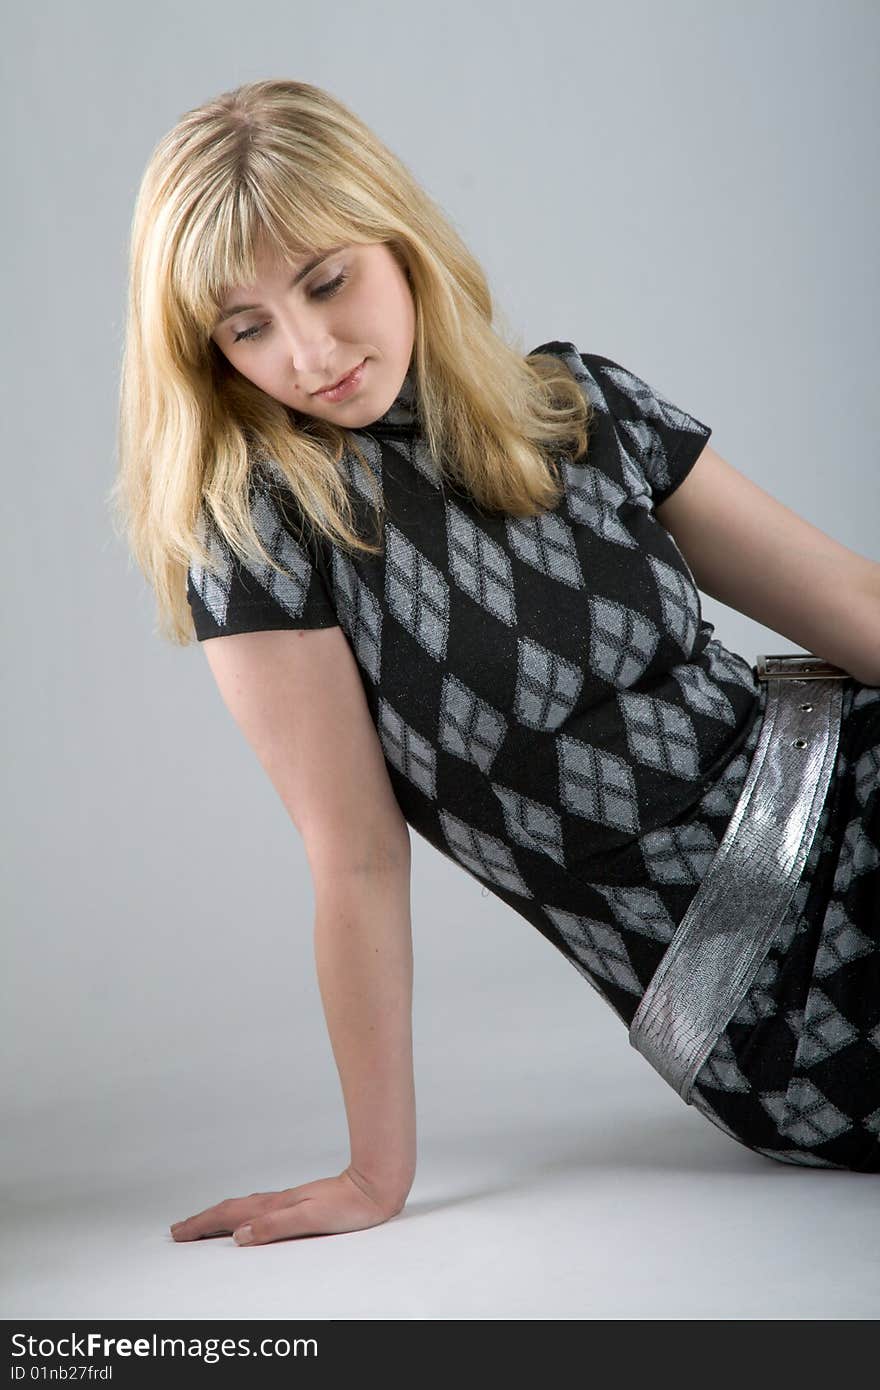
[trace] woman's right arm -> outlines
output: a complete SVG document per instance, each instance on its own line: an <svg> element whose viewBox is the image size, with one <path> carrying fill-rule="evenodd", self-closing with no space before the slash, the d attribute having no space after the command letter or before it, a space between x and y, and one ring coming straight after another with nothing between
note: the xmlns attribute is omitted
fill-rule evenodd
<svg viewBox="0 0 880 1390"><path fill-rule="evenodd" d="M236 1229L253 1218L269 1239L318 1232L305 1222L343 1230L376 1223L403 1208L416 1168L416 1122L412 1048L412 958L409 831L390 786L381 746L367 706L358 669L341 628L249 632L208 639L201 644L225 704L266 771L303 840L311 871L315 900L314 947L320 990L348 1119L351 1162L341 1175L280 1193L262 1193L218 1204L188 1221L174 1236L181 1240ZM344 1208L350 1195L356 1225L345 1224ZM376 1222L357 1219L376 1210Z"/></svg>

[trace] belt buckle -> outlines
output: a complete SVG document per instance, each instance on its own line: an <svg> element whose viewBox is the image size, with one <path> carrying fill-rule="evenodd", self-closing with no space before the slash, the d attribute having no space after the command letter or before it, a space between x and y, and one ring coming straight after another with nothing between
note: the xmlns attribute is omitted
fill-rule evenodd
<svg viewBox="0 0 880 1390"><path fill-rule="evenodd" d="M784 654L758 654L753 670L757 679L765 681L781 679L803 681L808 680L831 679L845 680L850 678L850 674L841 668L811 653L788 653Z"/></svg>

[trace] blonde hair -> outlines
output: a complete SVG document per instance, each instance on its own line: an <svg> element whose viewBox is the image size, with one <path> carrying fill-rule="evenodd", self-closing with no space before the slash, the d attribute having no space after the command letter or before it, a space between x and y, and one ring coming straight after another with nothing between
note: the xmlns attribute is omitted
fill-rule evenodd
<svg viewBox="0 0 880 1390"><path fill-rule="evenodd" d="M364 459L351 432L326 420L301 416L233 370L211 337L229 287L255 281L257 255L266 248L292 260L334 244L387 244L409 279L415 307L413 377L426 444L445 477L461 485L479 507L523 517L557 505L562 490L550 456L563 449L579 457L586 451L591 407L566 365L549 353L526 358L520 346L508 346L493 326L493 304L485 275L450 223L400 160L343 104L316 86L288 80L265 80L242 85L184 114L151 154L136 199L131 226L127 318L121 373L118 427L119 471L108 498L131 552L156 593L160 634L182 646L195 637L185 587L190 564L214 565L204 543L207 517L238 555L256 556L280 570L262 546L251 515L251 489L260 455L272 460L285 479L306 523L336 544L375 553L382 548L359 535L340 463L347 449Z"/></svg>

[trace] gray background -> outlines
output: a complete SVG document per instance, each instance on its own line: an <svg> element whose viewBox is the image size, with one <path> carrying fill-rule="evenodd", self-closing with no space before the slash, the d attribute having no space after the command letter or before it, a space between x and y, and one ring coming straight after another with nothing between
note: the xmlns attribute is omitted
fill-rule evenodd
<svg viewBox="0 0 880 1390"><path fill-rule="evenodd" d="M8 174L2 350L8 468L4 844L7 852L3 1013L4 1317L633 1318L870 1318L880 1311L877 1255L859 1240L876 1188L865 1176L796 1169L750 1153L681 1102L630 1046L620 1021L534 929L414 835L415 1032L421 1163L405 1214L368 1232L240 1251L229 1238L176 1247L166 1226L223 1198L330 1176L348 1162L345 1116L314 974L308 869L294 827L224 708L198 646L178 652L153 636L153 597L111 531L105 499L112 480L129 217L148 153L185 110L248 79L288 76L325 86L358 112L414 170L481 259L507 323L530 347L555 337L616 359L712 426L720 454L803 516L860 553L877 559L879 10L875 3L635 3L310 5L198 3L20 5L7 16L4 51ZM726 646L748 657L797 646L707 597L703 611Z"/></svg>

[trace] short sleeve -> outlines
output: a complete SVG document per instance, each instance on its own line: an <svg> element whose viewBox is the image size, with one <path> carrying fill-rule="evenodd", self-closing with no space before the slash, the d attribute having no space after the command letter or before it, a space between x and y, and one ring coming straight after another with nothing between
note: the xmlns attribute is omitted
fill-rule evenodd
<svg viewBox="0 0 880 1390"><path fill-rule="evenodd" d="M340 625L331 598L326 559L319 544L300 539L289 520L293 499L283 502L277 489L262 482L251 488L252 520L263 547L283 569L283 575L259 559L245 563L231 549L214 522L203 512L200 519L201 536L211 557L218 563L218 573L193 562L188 569L187 594L197 640L252 631L317 628Z"/></svg>
<svg viewBox="0 0 880 1390"><path fill-rule="evenodd" d="M692 469L712 433L712 428L693 415L675 405L631 371L606 357L581 353L580 359L600 389L593 397L595 404L609 411L632 459L640 469L650 489L655 507L671 496Z"/></svg>

